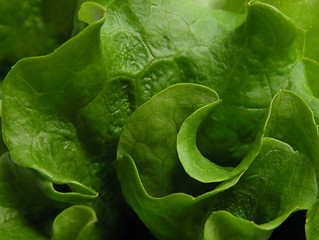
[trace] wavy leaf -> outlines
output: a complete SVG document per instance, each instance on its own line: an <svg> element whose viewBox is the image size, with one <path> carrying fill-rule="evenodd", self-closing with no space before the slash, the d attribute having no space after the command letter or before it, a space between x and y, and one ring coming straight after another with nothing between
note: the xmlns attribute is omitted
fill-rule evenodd
<svg viewBox="0 0 319 240"><path fill-rule="evenodd" d="M172 239L179 237L186 239L196 239L204 235L219 234L221 240L225 235L217 230L219 225L213 221L206 225L217 229L206 229L207 233L201 232L208 218L213 212L226 211L234 216L224 218L232 223L232 227L227 234L232 235L240 234L241 239L254 239L258 236L265 240L273 230L285 221L290 214L298 210L309 209L316 199L318 190L316 174L313 165L314 152L301 150L308 147L307 138L316 138L318 134L314 122L311 110L299 96L289 91L281 91L274 97L268 111L269 115L262 128L268 137L263 138L261 149L257 146L254 150L257 156L252 158L251 165L246 165L247 170L234 179L229 179L216 188L211 185L211 190L195 198L187 194L187 192L179 193L169 192L164 195L159 195L148 187L149 182L153 182L152 187L161 186L158 182L158 165L154 165L154 159L144 150L161 145L155 141L144 141L148 135L138 136L137 132L142 132L138 123L148 124L150 117L154 111L153 101L158 100L157 105L161 105L163 110L167 104L174 109L162 112L153 119L161 119L169 116L171 112L177 112L167 96L160 98L161 94L170 92L171 87L159 94L143 105L131 117L119 143L119 152L116 167L124 196L127 201L144 223L158 239ZM209 104L201 108L183 120L187 130L188 124L195 124L191 129L195 132L202 119L207 113L214 114L215 105ZM145 179L145 169L153 165L154 170ZM184 141L191 141L191 147L195 147L193 132L191 138L185 137ZM310 122L297 128L294 124L300 125L299 118ZM236 227L238 222L248 227L247 231ZM168 126L165 122L159 121L165 124L159 128L163 131L163 127ZM157 127L159 124L150 124L149 126ZM166 135L172 135L171 131L167 131ZM289 138L290 134L299 138ZM123 151L123 146L125 146L128 151ZM176 90L181 85L175 85ZM247 220L254 222L248 224ZM274 139L280 136L280 140ZM207 175L212 174L208 170ZM272 131L274 127L279 128ZM181 131L185 131L182 126ZM304 132L309 134L300 134Z"/></svg>
<svg viewBox="0 0 319 240"><path fill-rule="evenodd" d="M216 93L212 90L203 86L192 84L177 84L168 88L156 95L136 110L129 118L119 142L117 154L119 159L123 155L129 155L134 159L144 186L151 196L163 196L175 192L187 192L191 189L199 191L198 186L194 185L194 181L187 180L187 176L184 172L179 163L176 150L176 142L177 134L182 123L188 115L197 109L203 106L217 101L218 97Z"/></svg>

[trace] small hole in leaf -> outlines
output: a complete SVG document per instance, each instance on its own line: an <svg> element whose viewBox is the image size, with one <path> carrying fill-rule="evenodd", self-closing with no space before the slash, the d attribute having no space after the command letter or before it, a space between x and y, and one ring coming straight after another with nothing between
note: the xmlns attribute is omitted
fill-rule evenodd
<svg viewBox="0 0 319 240"><path fill-rule="evenodd" d="M66 184L57 184L53 183L53 187L56 191L64 193L67 193L72 192L72 191L68 185Z"/></svg>

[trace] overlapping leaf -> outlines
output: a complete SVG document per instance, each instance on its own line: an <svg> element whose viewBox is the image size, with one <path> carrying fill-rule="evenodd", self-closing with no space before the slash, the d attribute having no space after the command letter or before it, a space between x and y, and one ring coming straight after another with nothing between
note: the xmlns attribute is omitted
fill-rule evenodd
<svg viewBox="0 0 319 240"><path fill-rule="evenodd" d="M127 217L112 162L116 157L117 144L125 124L127 129L122 135L119 148L118 174L126 199L153 234L160 238L175 238L223 237L225 233L211 232L213 228L219 229L223 221L233 222L231 234L242 234L243 238L268 237L272 229L277 226L291 213L300 208L308 208L316 197L317 189L313 167L318 174L317 149L318 135L311 111L299 97L290 92L276 93L283 88L298 93L309 104L317 121L319 114L316 93L316 71L311 64L316 64L316 47L311 51L317 40L315 23L310 23L291 7L282 4L281 12L268 4L250 3L247 15L215 10L199 5L196 1L174 0L151 1L143 0L97 1L101 4L86 2L79 11L79 19L89 25L83 31L48 56L25 59L17 63L4 80L2 112L4 139L16 164L33 169L41 175L42 190L48 198L61 202L88 204L108 226L113 237L123 233L118 230L120 220ZM206 177L208 173L200 174L188 167L194 165L192 153L199 159L195 164L207 163L208 168L220 171L220 177L213 174L202 182L226 181L219 185L197 183L198 175ZM223 200L229 195L239 196L243 191L253 198L246 208L241 198L234 197L231 203ZM268 206L256 198L280 195L284 198ZM264 187L262 180L270 184L260 196L247 186ZM268 169L258 183L249 179L261 170ZM59 184L68 189L68 194L54 190ZM305 183L306 188L289 184L289 180ZM272 179L285 183L276 190ZM181 131L180 140L176 138L183 121L185 130ZM204 86L182 84L167 88L176 83L196 83ZM272 163L282 166L279 172L275 172ZM315 3L309 7L311 13L317 12ZM225 208L218 202L224 202L235 208ZM73 217L67 209L61 216ZM182 149L177 153L175 146L176 140ZM224 103L216 102L218 94ZM294 193L303 197L291 199ZM240 226L253 230L246 232ZM182 153L181 164L177 158ZM270 138L262 140L262 134ZM284 194L280 191L289 186ZM186 171L193 179L183 171L182 164ZM162 124L169 130L163 131Z"/></svg>
<svg viewBox="0 0 319 240"><path fill-rule="evenodd" d="M198 239L202 236L208 239L222 239L226 237L235 236L239 239L256 239L257 235L261 239L267 239L273 229L280 225L291 213L297 210L310 208L317 198L317 180L313 163L317 164L318 154L301 150L309 145L306 139L310 136L299 134L303 132L314 134L315 139L318 135L313 118L307 118L306 115L312 116L311 111L300 97L291 92L285 91L279 92L275 97L269 109L269 116L262 129L268 137L263 138L261 148L253 148L256 158L246 164L247 171L237 173L238 177L233 179L229 176L227 180L215 189L211 186L201 183L206 192L195 198L195 192L185 191L180 187L173 191L169 191L164 195L153 190L154 186L161 189L166 188L160 177L164 169L154 165L156 162L148 151L154 152L154 147L159 146L169 150L166 139L173 137L171 131L165 131L165 121L158 121L158 125L152 124L148 125L144 118L149 119L146 113L153 109L154 102L158 101L157 105L161 105L164 110L166 105L174 108L161 114L156 119L168 118L172 119L170 112L178 113L180 108L170 104L169 98L173 86L162 92L140 107L129 119L125 130L120 140L118 152L117 170L125 198L152 233L160 239L173 239L180 236L186 239ZM176 165L177 153L169 155L158 155L167 161L166 165L172 164ZM298 124L298 119L303 117L306 125L298 129L293 123ZM228 221L228 231L224 232L219 230L223 224ZM136 137L136 131L149 133L142 138ZM184 141L191 141L193 134L186 133ZM290 136L298 136L298 146L291 140ZM169 179L168 174L175 176L176 172L173 168L166 175L165 179ZM197 103L194 98L188 97L189 103ZM227 211L233 215L226 214L218 211ZM200 188L185 184L196 190ZM159 132L152 130L157 128L163 130ZM201 172L201 176L212 172ZM316 159L312 158L311 154L316 154ZM176 85L175 88L182 88L182 85ZM155 139L160 139L161 143L157 143ZM195 89L199 87L195 85L191 85ZM139 126L137 131L133 126ZM142 125L135 125L141 121ZM168 94L166 98L160 97ZM191 144L191 148L197 147ZM192 151L184 154L192 154ZM183 178L184 183L188 180ZM277 130L272 131L275 126ZM141 149L143 153L138 154ZM260 142L257 137L256 142ZM291 146L295 147L295 151Z"/></svg>

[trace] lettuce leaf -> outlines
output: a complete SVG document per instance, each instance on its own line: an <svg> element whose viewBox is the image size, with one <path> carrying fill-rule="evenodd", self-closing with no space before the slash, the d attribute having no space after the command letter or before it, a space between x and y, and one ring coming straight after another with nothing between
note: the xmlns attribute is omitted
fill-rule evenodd
<svg viewBox="0 0 319 240"><path fill-rule="evenodd" d="M98 239L94 236L95 232L94 229L96 221L97 223L97 218L95 212L90 208L86 206L75 205L69 208L68 208L59 214L55 219L53 223L53 235L52 239L66 240L71 239L83 240L88 239Z"/></svg>
<svg viewBox="0 0 319 240"><path fill-rule="evenodd" d="M5 202L17 203L9 207L22 230L39 237L48 238L53 234L53 239L124 239L135 235L153 238L140 223L139 218L154 236L160 239L222 239L235 237L243 239L265 239L296 210L309 210L317 199L319 166L318 161L318 131L319 113L317 93L318 54L317 2L294 1L290 6L287 1L254 1L152 0L91 1L78 1L74 33L78 34L47 56L25 58L17 62L5 78L2 95L2 132L5 145L2 154L9 149L12 169L25 174L24 182L6 188L7 182L19 174L4 179L0 184ZM11 46L0 48L0 56L11 56L14 62L20 57L48 52L58 44L51 37L60 35L70 23L61 19L69 18L69 10L76 6L70 1L58 1L57 5L43 0L44 26L40 17L40 1L26 1L21 15L37 19L35 32L30 41L41 50L20 55L20 49L10 50ZM19 190L9 195L10 189L19 188L32 201L38 194L43 201L37 205L21 203ZM61 14L61 18L54 18L49 14L58 10L53 6L65 6L68 10ZM38 220L44 208L53 210L40 224ZM15 31L8 16L4 18L10 31ZM20 35L27 28L23 25L17 25ZM308 229L315 229L316 220L310 222ZM8 232L5 221L0 226ZM53 233L47 230L53 224Z"/></svg>
<svg viewBox="0 0 319 240"><path fill-rule="evenodd" d="M179 113L178 107L174 108L170 101L166 101L169 97L161 98L165 94L172 94L172 87L156 95L150 100L135 111L130 117L119 143L117 169L124 196L128 202L145 224L158 239L174 239L181 236L185 239L198 239L200 235L211 239L226 239L225 233L218 231L220 222L216 218L226 219L221 221L229 221L232 227L227 229L227 237L236 236L240 239L256 239L256 236L262 235L261 239L267 239L273 229L279 226L292 212L302 209L309 209L317 198L318 187L316 175L309 153L295 151L303 146L308 146L306 139L308 135L301 136L294 125L287 124L291 121L295 123L300 116L300 112L311 115L311 111L302 99L290 91L281 91L275 96L269 109L269 116L265 123L261 146L254 148L258 155L250 162L243 160L239 165L245 164L246 171L237 172L238 177L230 175L217 188L201 183L204 190L211 187L211 191L207 190L200 195L196 193L200 188L187 182L190 177L203 182L201 177L212 172L201 166L201 161L195 162L196 168L190 171L200 171L200 178L191 175L183 164L185 171L190 175L180 178L181 174L177 174L176 167L169 171L165 168L157 166L155 157L165 159L165 166L172 164L182 155L172 154L168 158L166 154L157 155L154 147L160 146L168 151L168 136L172 137L172 131L166 131L167 121L158 121L164 125L155 126L162 132L155 131L147 128L149 122L144 120L149 109L154 109L153 102L158 101L157 105L162 105L165 110L165 105L173 107L170 111L162 112L162 117L172 119L170 112ZM165 175L164 179L171 179L177 175L182 183L173 190L165 192L166 185L173 186L178 184L174 180L172 185L162 181L161 175ZM284 132L295 133L303 140L298 142L299 146L289 142L289 135L285 136ZM312 132L315 125L313 119L309 119L309 123L301 131ZM136 137L136 131L148 133L145 137L140 138ZM285 126L282 130L270 131L274 127ZM175 137L178 139L177 131L183 131L183 127L179 130L180 125L176 125L177 129ZM182 141L188 141L192 136L186 135ZM186 98L191 103L196 103L196 99ZM155 142L160 134L161 144ZM234 217L223 213L223 210L231 213ZM276 139L276 134L280 135L282 141ZM156 188L161 189L164 193L159 194ZM183 124L188 124L189 118L186 118ZM236 218L245 219L254 223L250 223ZM176 85L175 88L182 88L184 85ZM256 138L257 145L260 145L260 140ZM193 191L185 191L189 186ZM190 85L195 89L198 85ZM141 149L145 154L138 153ZM161 119L157 114L156 120ZM187 152L183 154L192 154L192 152ZM247 225L247 229L240 225ZM146 130L141 130L143 125ZM286 107L290 105L292 109Z"/></svg>

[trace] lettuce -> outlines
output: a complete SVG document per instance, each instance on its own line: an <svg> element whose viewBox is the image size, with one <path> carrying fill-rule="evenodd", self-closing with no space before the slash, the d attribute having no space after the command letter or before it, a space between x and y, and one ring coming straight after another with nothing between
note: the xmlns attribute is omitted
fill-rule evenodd
<svg viewBox="0 0 319 240"><path fill-rule="evenodd" d="M54 18L35 32L29 43L44 50L19 55L20 49L4 52L10 48L1 45L0 57L14 61L25 56L34 56L19 60L6 76L3 85L1 110L3 146L0 162L0 239L143 239L271 239L291 215L299 211L307 211L305 235L309 240L318 238L317 208L319 165L319 139L318 130L319 116L318 83L319 1L265 1L173 0L100 0L95 2L77 1L77 7L70 1L58 1L56 6L77 8L74 36L48 55L36 56L52 50L56 45L42 39L50 39L63 29ZM27 1L24 5L40 14L39 1ZM18 14L17 21L18 30L8 25L7 29L23 34L24 27ZM73 14L69 10L60 14L67 19ZM24 9L21 16L34 16ZM69 26L70 21L65 20L63 26Z"/></svg>

